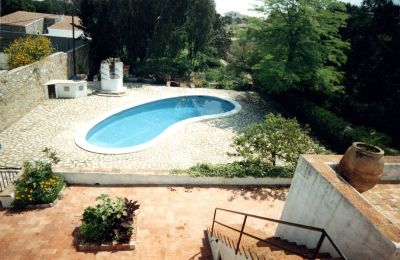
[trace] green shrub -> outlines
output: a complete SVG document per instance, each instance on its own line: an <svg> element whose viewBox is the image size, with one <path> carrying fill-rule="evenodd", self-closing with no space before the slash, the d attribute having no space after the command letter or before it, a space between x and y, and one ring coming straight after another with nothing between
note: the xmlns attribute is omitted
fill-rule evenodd
<svg viewBox="0 0 400 260"><path fill-rule="evenodd" d="M388 147L390 146L392 141L391 138L384 134L377 132L374 130L369 128L363 127L356 127L352 128L348 127L344 130L343 139L344 144L350 144L356 141L359 141L373 145L378 146L388 151Z"/></svg>
<svg viewBox="0 0 400 260"><path fill-rule="evenodd" d="M294 171L294 167L290 166L275 166L267 165L259 161L238 161L230 163L213 165L211 164L199 164L192 167L186 170L174 170L173 173L176 174L188 174L194 177L224 177L228 178L239 177L253 177L257 178L272 177L278 177L289 178L293 177Z"/></svg>
<svg viewBox="0 0 400 260"><path fill-rule="evenodd" d="M54 52L50 39L44 36L40 35L38 36L34 35L32 36L27 36L24 38L17 39L8 47L3 51L8 55L8 64L11 69L19 67L25 65L30 64L43 58L49 55Z"/></svg>
<svg viewBox="0 0 400 260"><path fill-rule="evenodd" d="M310 124L312 128L331 143L333 147L343 153L353 142L360 141L381 147L388 154L392 153L389 148L392 142L391 138L384 134L376 131L370 128L357 126L352 126L347 122L330 111L306 99L296 95L297 96L291 96L283 97L287 108L301 119Z"/></svg>
<svg viewBox="0 0 400 260"><path fill-rule="evenodd" d="M226 67L220 66L221 67L211 68L204 71L194 73L193 81L197 87L203 87L205 88L212 87L220 89L232 89L241 90L248 89L252 81L250 74L240 74L236 75L230 70ZM214 85L210 85L210 83L214 83Z"/></svg>
<svg viewBox="0 0 400 260"><path fill-rule="evenodd" d="M132 232L133 219L135 212L139 207L136 201L131 201L125 198L117 197L114 201L107 194L103 194L95 199L101 202L94 207L87 207L83 213L82 224L79 229L81 238L84 242L88 242L97 243L117 241L117 242L124 243L129 242Z"/></svg>
<svg viewBox="0 0 400 260"><path fill-rule="evenodd" d="M57 198L58 194L64 185L64 180L59 176L54 175L52 172L50 163L37 161L33 163L29 162L24 162L23 169L24 169L24 173L20 179L16 183L15 198L13 203L16 208L21 208L25 207L29 204L44 204L53 202Z"/></svg>
<svg viewBox="0 0 400 260"><path fill-rule="evenodd" d="M300 126L296 119L286 119L280 115L268 114L265 118L264 122L260 124L255 124L250 126L245 129L244 133L237 137L234 141L234 145L236 152L234 155L241 157L246 161L259 161L267 165L271 165L276 166L278 159L285 165L289 165L294 166L297 161L300 154L311 153L319 153L323 151L309 136L310 129L307 126L303 127Z"/></svg>

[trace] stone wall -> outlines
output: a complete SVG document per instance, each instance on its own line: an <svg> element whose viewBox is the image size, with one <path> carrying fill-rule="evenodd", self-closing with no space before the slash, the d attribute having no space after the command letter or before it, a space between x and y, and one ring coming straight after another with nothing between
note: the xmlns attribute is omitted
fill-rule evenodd
<svg viewBox="0 0 400 260"><path fill-rule="evenodd" d="M50 80L57 79L67 79L67 53L58 52L51 55L38 62L11 70L0 74L0 132L18 120L28 112L44 101L44 95L43 84Z"/></svg>
<svg viewBox="0 0 400 260"><path fill-rule="evenodd" d="M77 75L78 74L87 74L89 69L89 45L85 44L87 45L77 46L75 50ZM69 50L67 53L67 57L68 67L67 73L68 77L74 76L73 75L73 50Z"/></svg>

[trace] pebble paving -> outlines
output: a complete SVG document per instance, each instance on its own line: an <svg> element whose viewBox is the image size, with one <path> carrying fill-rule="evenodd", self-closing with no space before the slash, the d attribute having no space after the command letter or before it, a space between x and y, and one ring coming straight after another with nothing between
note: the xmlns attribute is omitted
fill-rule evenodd
<svg viewBox="0 0 400 260"><path fill-rule="evenodd" d="M127 89L126 95L118 97L113 97L94 95L76 99L54 99L45 101L18 121L0 133L0 166L20 166L26 160L36 160L43 159L44 155L41 151L46 147L54 149L61 160L58 166L63 167L118 168L125 169L141 169L166 170L189 167L199 163L221 163L235 160L226 154L233 151L231 145L234 137L250 124L260 122L267 113L278 111L273 103L262 100L256 93L227 90L188 88L172 88L156 86L142 86ZM117 155L110 155L98 154L86 151L77 146L74 141L75 133L90 121L113 109L159 98L164 98L187 94L203 94L216 95L235 100L242 105L242 110L237 114L229 117L193 123L186 124L163 140L160 144L146 150L133 153Z"/></svg>

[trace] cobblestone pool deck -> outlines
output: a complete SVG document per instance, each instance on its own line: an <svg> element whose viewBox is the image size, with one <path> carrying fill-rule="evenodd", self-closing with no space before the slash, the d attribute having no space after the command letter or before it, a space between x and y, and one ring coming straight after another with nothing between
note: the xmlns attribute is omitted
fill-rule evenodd
<svg viewBox="0 0 400 260"><path fill-rule="evenodd" d="M77 99L59 99L47 100L4 131L0 133L0 166L20 166L24 160L43 159L42 150L46 147L53 148L61 159L59 167L77 167L143 169L166 170L177 168L186 168L199 163L220 163L234 160L228 156L226 152L232 152L231 144L234 137L250 124L262 121L264 115L270 112L276 111L272 102L266 103L256 93L209 89L172 88L152 86L143 86L145 87L127 89L127 95L120 97L109 97L94 95ZM203 94L216 95L235 100L242 105L242 110L237 114L229 117L194 123L188 123L162 141L159 145L143 151L128 154L116 155L104 155L85 151L75 144L74 139L76 132L91 120L113 109L150 100L186 94Z"/></svg>

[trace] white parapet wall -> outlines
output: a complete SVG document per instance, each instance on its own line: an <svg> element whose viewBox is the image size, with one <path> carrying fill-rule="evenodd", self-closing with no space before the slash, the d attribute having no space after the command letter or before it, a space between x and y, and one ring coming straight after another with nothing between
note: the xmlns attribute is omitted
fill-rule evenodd
<svg viewBox="0 0 400 260"><path fill-rule="evenodd" d="M314 156L309 155L300 157L285 205L281 220L292 222L324 229L345 256L349 259L400 259L400 238L399 227L392 223L379 211L338 175L331 167L340 161L340 156ZM279 224L275 235L296 243L305 245L310 248L316 248L320 233L291 227ZM394 170L396 163L388 163L382 179L386 181L391 180L400 173L400 156L398 159L396 174ZM320 251L327 252L334 256L339 256L326 238Z"/></svg>
<svg viewBox="0 0 400 260"><path fill-rule="evenodd" d="M193 177L188 175L176 174L178 175L169 174L169 171L165 171L137 170L137 171L118 169L103 169L81 168L65 168L55 167L52 172L63 176L68 184L101 185L201 185L219 185L262 186L288 186L291 182L291 178L255 178L251 177L243 178L203 177Z"/></svg>

